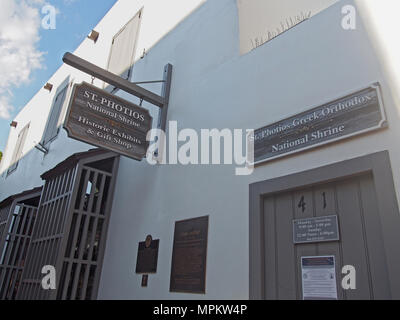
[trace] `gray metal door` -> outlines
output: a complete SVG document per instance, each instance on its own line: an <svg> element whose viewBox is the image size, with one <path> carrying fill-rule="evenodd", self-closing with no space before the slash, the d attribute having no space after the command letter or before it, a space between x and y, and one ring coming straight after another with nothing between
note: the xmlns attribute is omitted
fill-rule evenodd
<svg viewBox="0 0 400 320"><path fill-rule="evenodd" d="M286 176L250 184L250 222L249 290L251 299L303 299L301 257L320 256L334 256L336 263L336 283L338 299L400 299L400 293L400 217L388 151L384 151ZM293 221L298 219L329 216L333 215L338 217L339 240L327 242L294 243ZM343 289L341 284L343 278L342 267L347 265L355 266L356 274L356 289Z"/></svg>
<svg viewBox="0 0 400 320"><path fill-rule="evenodd" d="M334 255L336 262L336 272L338 299L381 299L390 298L390 290L379 218L377 214L376 193L374 187L372 173L361 176L353 177L340 181L267 196L264 200L265 242L265 291L267 299L302 299L301 257ZM340 241L299 244L293 244L293 220L312 217L330 216L328 215L338 215L340 237ZM343 290L341 286L342 275L341 270L344 265L353 265L356 270L356 290Z"/></svg>

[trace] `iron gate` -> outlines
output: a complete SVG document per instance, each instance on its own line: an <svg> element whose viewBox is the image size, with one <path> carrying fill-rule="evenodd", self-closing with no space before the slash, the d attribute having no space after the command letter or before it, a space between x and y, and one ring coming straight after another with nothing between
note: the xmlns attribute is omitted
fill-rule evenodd
<svg viewBox="0 0 400 320"><path fill-rule="evenodd" d="M41 188L37 188L30 191L10 197L3 201L0 205L0 300L7 300L15 299L19 286L31 237L32 231L36 216L41 192Z"/></svg>
<svg viewBox="0 0 400 320"><path fill-rule="evenodd" d="M97 149L83 153L75 154L51 170L41 176L45 181L43 193L39 207L37 221L34 227L31 244L28 254L26 267L23 273L21 287L18 293L18 299L61 299L65 300L76 299L96 299L97 291L101 270L108 224L111 211L113 193L118 166L119 158L116 154ZM55 266L57 278L56 290L43 290L41 283L43 277L42 268L47 265Z"/></svg>

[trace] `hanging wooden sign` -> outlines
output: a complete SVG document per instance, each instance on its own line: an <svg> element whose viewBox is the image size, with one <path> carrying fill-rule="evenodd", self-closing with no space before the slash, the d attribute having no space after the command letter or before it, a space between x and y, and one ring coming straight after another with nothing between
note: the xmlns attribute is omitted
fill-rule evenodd
<svg viewBox="0 0 400 320"><path fill-rule="evenodd" d="M75 84L64 125L69 137L95 146L100 147L137 160L142 160L146 155L149 144L145 137L152 126L152 118L148 110L107 92L87 83Z"/></svg>

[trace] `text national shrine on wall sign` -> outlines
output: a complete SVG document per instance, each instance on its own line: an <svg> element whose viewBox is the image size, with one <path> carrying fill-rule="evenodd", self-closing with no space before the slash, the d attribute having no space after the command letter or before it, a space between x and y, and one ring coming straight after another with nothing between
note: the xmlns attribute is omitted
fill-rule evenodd
<svg viewBox="0 0 400 320"><path fill-rule="evenodd" d="M254 160L255 164L271 160L342 139L386 127L387 125L378 83L367 88L339 99L262 128L255 130L254 135Z"/></svg>
<svg viewBox="0 0 400 320"><path fill-rule="evenodd" d="M75 85L64 126L71 138L91 144L126 156L141 161L146 154L149 144L146 138L147 132L151 129L152 123L152 118L147 110L98 88L83 82L82 84Z"/></svg>

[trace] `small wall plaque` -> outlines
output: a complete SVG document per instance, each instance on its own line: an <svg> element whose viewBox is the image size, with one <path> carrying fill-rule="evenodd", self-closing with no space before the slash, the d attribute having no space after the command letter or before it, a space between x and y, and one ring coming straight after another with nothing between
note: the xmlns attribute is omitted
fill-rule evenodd
<svg viewBox="0 0 400 320"><path fill-rule="evenodd" d="M136 273L140 274L157 273L158 252L159 244L159 240L152 240L152 236L148 235L145 241L139 243L138 250L136 269Z"/></svg>

